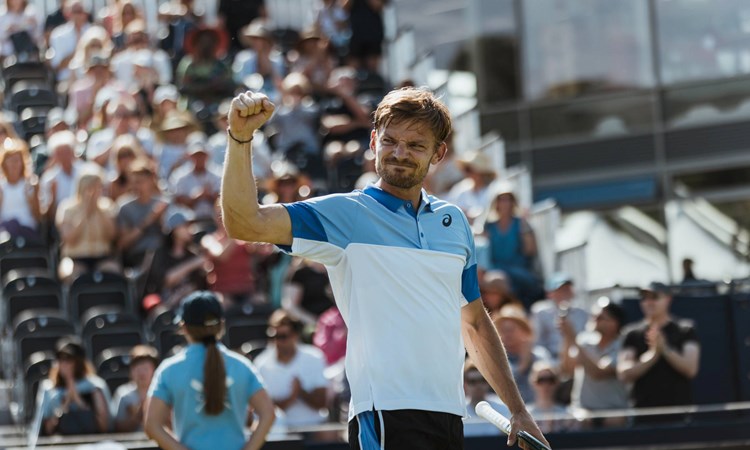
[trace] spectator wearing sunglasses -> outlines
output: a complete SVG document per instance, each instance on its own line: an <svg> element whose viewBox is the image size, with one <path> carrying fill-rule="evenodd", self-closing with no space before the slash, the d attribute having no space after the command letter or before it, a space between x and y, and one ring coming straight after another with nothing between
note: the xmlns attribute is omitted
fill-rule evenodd
<svg viewBox="0 0 750 450"><path fill-rule="evenodd" d="M533 364L529 377L529 382L534 392L534 400L533 404L529 406L528 410L536 420L543 433L554 433L568 430L572 428L574 423L571 419L561 418L544 418L548 415L568 414L568 410L565 406L558 404L555 399L555 394L560 382L557 370L549 362L543 361L538 361Z"/></svg>
<svg viewBox="0 0 750 450"><path fill-rule="evenodd" d="M325 407L328 383L324 375L325 359L322 352L315 347L300 343L300 332L303 324L286 311L280 308L269 317L268 337L273 343L262 353L254 361L261 375L266 382L266 387L276 407L283 411L284 415L278 417L280 424L288 427L303 426L322 423L326 418L323 409Z"/></svg>

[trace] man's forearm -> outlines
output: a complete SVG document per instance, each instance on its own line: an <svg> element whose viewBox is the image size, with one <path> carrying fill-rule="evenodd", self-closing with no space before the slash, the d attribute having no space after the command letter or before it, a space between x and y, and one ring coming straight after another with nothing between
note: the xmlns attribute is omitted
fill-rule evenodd
<svg viewBox="0 0 750 450"><path fill-rule="evenodd" d="M512 414L525 410L525 407L512 374L506 353L499 336L487 313L483 311L483 316L476 320L473 326L463 326L465 344L470 357L482 374L502 400L508 407ZM465 308L474 307L470 305Z"/></svg>
<svg viewBox="0 0 750 450"><path fill-rule="evenodd" d="M244 240L250 240L246 230L252 229L253 224L250 219L257 215L259 207L257 189L255 179L251 169L251 143L240 143L228 136L227 150L221 186L221 203L223 219L226 230L231 237Z"/></svg>

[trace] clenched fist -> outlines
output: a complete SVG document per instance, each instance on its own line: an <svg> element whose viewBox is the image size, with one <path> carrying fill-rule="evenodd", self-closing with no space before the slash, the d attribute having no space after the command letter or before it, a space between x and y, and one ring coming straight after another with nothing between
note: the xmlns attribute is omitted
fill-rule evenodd
<svg viewBox="0 0 750 450"><path fill-rule="evenodd" d="M251 139L255 130L262 126L271 116L275 110L275 106L264 94L248 91L238 95L232 100L228 115L229 129L233 137L240 141L247 141Z"/></svg>

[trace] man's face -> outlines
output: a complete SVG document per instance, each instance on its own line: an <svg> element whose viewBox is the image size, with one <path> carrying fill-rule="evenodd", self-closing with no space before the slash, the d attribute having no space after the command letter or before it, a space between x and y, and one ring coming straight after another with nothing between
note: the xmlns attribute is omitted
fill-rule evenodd
<svg viewBox="0 0 750 450"><path fill-rule="evenodd" d="M666 293L644 292L641 296L640 304L643 313L646 318L665 315L668 311L671 299Z"/></svg>
<svg viewBox="0 0 750 450"><path fill-rule="evenodd" d="M278 352L283 353L289 352L296 348L297 339L297 335L295 331L289 326L285 325L281 325L275 329L274 342Z"/></svg>
<svg viewBox="0 0 750 450"><path fill-rule="evenodd" d="M133 381L139 386L149 386L155 370L154 364L150 361L141 361L130 367L130 376Z"/></svg>
<svg viewBox="0 0 750 450"><path fill-rule="evenodd" d="M376 173L389 185L402 189L408 189L421 185L429 170L430 164L435 164L441 160L445 153L445 145L437 143L432 133L426 126L413 122L392 123L379 130L372 130L370 147L376 154Z"/></svg>

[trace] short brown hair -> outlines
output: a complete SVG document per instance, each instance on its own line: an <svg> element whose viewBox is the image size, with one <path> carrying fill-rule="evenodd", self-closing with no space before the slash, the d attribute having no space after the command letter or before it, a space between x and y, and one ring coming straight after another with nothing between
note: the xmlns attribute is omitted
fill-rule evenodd
<svg viewBox="0 0 750 450"><path fill-rule="evenodd" d="M135 345L129 353L131 367L141 362L148 361L152 363L156 368L159 364L159 355L157 349L149 345Z"/></svg>
<svg viewBox="0 0 750 450"><path fill-rule="evenodd" d="M432 132L438 144L444 142L452 129L451 117L446 105L436 98L432 92L425 88L405 87L388 93L379 104L374 114L374 126L377 131L393 122L398 123L411 121L427 125Z"/></svg>

